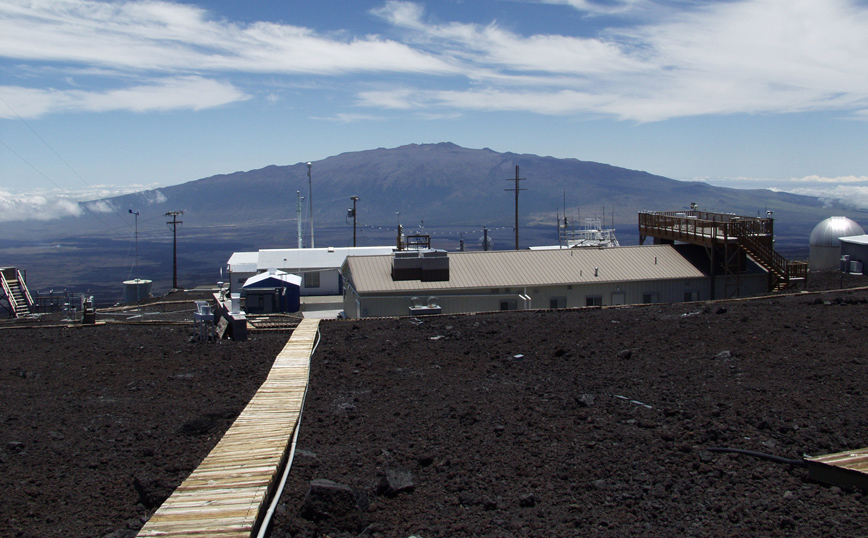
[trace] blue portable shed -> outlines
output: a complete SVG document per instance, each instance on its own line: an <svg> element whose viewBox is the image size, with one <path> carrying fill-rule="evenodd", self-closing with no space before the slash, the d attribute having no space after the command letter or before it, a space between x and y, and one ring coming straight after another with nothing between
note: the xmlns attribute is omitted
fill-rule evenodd
<svg viewBox="0 0 868 538"><path fill-rule="evenodd" d="M245 308L247 313L281 313L298 312L300 308L300 301L301 277L277 270L258 274L247 279L242 288L242 292L245 297Z"/></svg>

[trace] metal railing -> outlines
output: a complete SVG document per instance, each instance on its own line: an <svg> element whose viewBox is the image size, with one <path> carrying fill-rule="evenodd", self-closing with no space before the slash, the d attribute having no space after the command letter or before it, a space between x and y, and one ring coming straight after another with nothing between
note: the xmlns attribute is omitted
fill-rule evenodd
<svg viewBox="0 0 868 538"><path fill-rule="evenodd" d="M709 245L718 242L735 241L773 275L774 280L772 287L787 287L792 279L807 279L807 265L803 262L791 262L775 251L772 245L773 231L773 220L769 218L758 218L693 210L686 211L654 212L639 212L639 229L640 235L699 244Z"/></svg>

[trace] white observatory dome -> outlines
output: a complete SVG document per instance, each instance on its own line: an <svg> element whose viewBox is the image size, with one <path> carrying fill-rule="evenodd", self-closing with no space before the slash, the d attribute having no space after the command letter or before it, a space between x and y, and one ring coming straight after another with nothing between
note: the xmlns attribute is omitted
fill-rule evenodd
<svg viewBox="0 0 868 538"><path fill-rule="evenodd" d="M817 224L811 233L809 241L810 251L809 270L832 270L838 268L840 263L840 237L846 237L860 235L865 233L862 227L854 221L846 217L840 216L833 216Z"/></svg>
<svg viewBox="0 0 868 538"><path fill-rule="evenodd" d="M839 238L866 234L863 229L857 222L843 216L834 216L819 222L810 234L809 246L835 247L839 247L840 243Z"/></svg>

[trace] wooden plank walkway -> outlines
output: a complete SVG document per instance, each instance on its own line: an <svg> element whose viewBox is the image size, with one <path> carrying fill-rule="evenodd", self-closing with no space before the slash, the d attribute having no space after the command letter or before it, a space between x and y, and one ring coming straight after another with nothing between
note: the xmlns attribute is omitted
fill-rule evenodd
<svg viewBox="0 0 868 538"><path fill-rule="evenodd" d="M814 480L843 487L855 487L868 491L868 448L848 451L805 459L810 478Z"/></svg>
<svg viewBox="0 0 868 538"><path fill-rule="evenodd" d="M318 320L304 319L296 328L287 344L277 357L267 379L213 450L155 513L136 536L143 537L202 537L250 537L257 531L287 459L291 442L299 417L307 384L310 360L318 328Z"/></svg>

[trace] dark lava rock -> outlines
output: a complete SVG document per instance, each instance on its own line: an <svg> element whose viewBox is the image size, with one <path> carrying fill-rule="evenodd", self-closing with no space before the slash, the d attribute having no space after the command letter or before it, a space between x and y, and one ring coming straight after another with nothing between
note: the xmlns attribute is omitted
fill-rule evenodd
<svg viewBox="0 0 868 538"><path fill-rule="evenodd" d="M400 469L388 469L377 487L377 493L389 497L393 497L402 492L409 492L414 490L415 486L413 475L411 471Z"/></svg>
<svg viewBox="0 0 868 538"><path fill-rule="evenodd" d="M193 437L198 436L205 435L217 426L217 422L214 418L205 416L206 417L201 417L185 422L178 430L180 434Z"/></svg>
<svg viewBox="0 0 868 538"><path fill-rule="evenodd" d="M309 488L301 507L301 517L317 524L321 532L345 532L358 533L366 527L367 521L364 511L367 507L367 497L356 492L350 486L323 479L317 479L310 482Z"/></svg>
<svg viewBox="0 0 868 538"><path fill-rule="evenodd" d="M173 493L173 488L167 484L162 480L154 480L146 478L142 479L138 477L133 477L133 487L138 495L138 501L149 510L159 506Z"/></svg>
<svg viewBox="0 0 868 538"><path fill-rule="evenodd" d="M582 394L581 396L575 397L575 401L579 407L588 407L594 404L594 396L590 394Z"/></svg>

